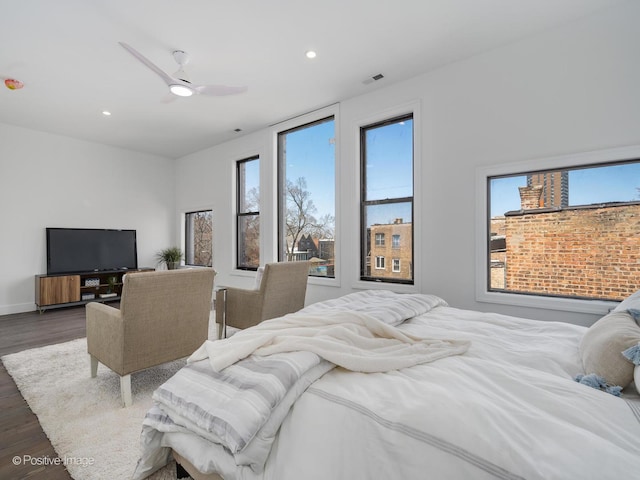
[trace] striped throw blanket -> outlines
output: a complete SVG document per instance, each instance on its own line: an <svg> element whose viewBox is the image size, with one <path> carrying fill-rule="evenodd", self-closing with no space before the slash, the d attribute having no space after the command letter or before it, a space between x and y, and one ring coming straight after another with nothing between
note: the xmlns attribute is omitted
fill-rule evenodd
<svg viewBox="0 0 640 480"><path fill-rule="evenodd" d="M299 395L314 381L336 365L352 370L367 372L390 371L463 353L470 347L467 341L419 339L399 330L393 325L447 303L433 295L405 295L384 291L354 293L338 299L313 305L293 314L267 321L237 333L228 339L207 342L190 357L187 366L158 389L153 397L162 414L154 410L155 419L146 419L159 430L183 428L226 448L235 456L237 464L251 465L258 469L263 465L280 424Z"/></svg>

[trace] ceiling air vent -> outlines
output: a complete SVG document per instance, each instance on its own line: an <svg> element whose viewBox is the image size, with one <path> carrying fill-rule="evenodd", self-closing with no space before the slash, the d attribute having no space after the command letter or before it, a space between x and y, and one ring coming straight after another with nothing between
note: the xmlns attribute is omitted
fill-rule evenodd
<svg viewBox="0 0 640 480"><path fill-rule="evenodd" d="M380 73L378 74L377 74L364 80L362 83L366 85L382 79L384 78L384 75Z"/></svg>

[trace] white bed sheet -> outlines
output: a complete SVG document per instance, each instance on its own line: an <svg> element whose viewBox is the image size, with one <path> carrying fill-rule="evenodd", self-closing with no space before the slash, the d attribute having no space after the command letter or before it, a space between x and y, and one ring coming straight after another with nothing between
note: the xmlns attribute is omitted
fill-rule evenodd
<svg viewBox="0 0 640 480"><path fill-rule="evenodd" d="M472 340L468 353L389 373L355 373L336 368L315 382L297 401L282 425L263 472L259 474L247 467L235 467L226 463L222 472L225 480L286 480L399 478L406 479L481 479L485 478L572 479L634 478L640 474L640 400L632 386L619 398L577 383L572 378L582 371L577 345L586 328L564 323L544 322L463 310L442 306L404 323L400 328L412 334L432 338ZM163 443L176 449L203 472L221 463L207 458L204 452L213 451L195 437L164 435Z"/></svg>

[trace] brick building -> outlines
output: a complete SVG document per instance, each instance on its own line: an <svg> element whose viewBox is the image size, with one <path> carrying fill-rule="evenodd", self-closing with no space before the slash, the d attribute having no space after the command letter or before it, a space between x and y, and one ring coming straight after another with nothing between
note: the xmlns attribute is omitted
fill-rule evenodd
<svg viewBox="0 0 640 480"><path fill-rule="evenodd" d="M391 224L375 224L370 227L368 240L370 252L368 275L374 277L409 280L413 280L413 272L412 223L406 223L399 217Z"/></svg>
<svg viewBox="0 0 640 480"><path fill-rule="evenodd" d="M640 202L612 203L560 208L530 208L537 203L530 200L542 191L535 187L521 187L522 210L506 212L503 220L498 217L492 221L492 230L504 228L505 248L503 253L497 249L491 252L491 267L492 288L503 289L510 291L598 299L619 300L640 289ZM499 258L505 258L501 271Z"/></svg>

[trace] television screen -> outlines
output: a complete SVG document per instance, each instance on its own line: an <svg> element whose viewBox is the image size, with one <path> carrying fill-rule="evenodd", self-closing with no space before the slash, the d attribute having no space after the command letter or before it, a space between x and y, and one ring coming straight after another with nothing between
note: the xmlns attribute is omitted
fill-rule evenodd
<svg viewBox="0 0 640 480"><path fill-rule="evenodd" d="M47 246L47 274L76 273L80 272L131 269L137 269L136 230L94 229L56 228L46 228Z"/></svg>

